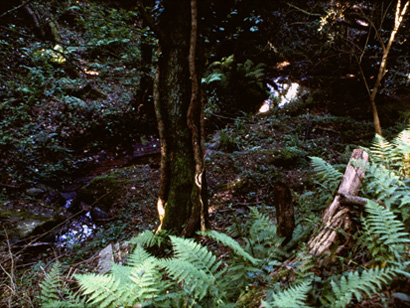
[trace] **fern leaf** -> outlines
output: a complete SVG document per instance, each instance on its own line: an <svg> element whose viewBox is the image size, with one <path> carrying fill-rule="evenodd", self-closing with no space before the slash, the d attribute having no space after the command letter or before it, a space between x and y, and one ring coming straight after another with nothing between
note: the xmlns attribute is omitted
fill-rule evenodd
<svg viewBox="0 0 410 308"><path fill-rule="evenodd" d="M360 275L359 271L354 272L350 272L347 276L343 276L337 284L335 281L331 281L332 290L335 296L329 296L328 299L332 307L339 308L344 308L350 303L354 296L358 301L362 301L363 294L370 296L380 290L384 284L388 284L389 281L398 274L397 268L385 268L381 269L375 268L374 269L364 270Z"/></svg>
<svg viewBox="0 0 410 308"><path fill-rule="evenodd" d="M134 267L122 265L115 263L112 264L111 273L115 280L119 280L121 284L127 284L131 283L131 281L129 277L133 268Z"/></svg>
<svg viewBox="0 0 410 308"><path fill-rule="evenodd" d="M253 207L251 210L250 218L251 224L249 231L248 243L252 246L252 250L253 254L261 259L270 259L268 260L278 259L287 255L285 251L281 247L281 243L283 242L284 238L279 237L277 233L277 227L269 217L259 212L257 208Z"/></svg>
<svg viewBox="0 0 410 308"><path fill-rule="evenodd" d="M190 294L197 299L200 300L207 294L209 289L217 282L214 276L198 268L193 264L188 261L174 258L172 259L163 260L162 263L166 270L174 280L178 282L183 284L184 289Z"/></svg>
<svg viewBox="0 0 410 308"><path fill-rule="evenodd" d="M114 279L113 275L79 274L74 276L78 281L81 287L82 292L86 295L90 295L88 300L91 304L96 305L101 308L111 308L115 307L126 306L126 304L123 300L123 296L126 291L120 287L120 281Z"/></svg>
<svg viewBox="0 0 410 308"><path fill-rule="evenodd" d="M135 287L135 298L137 298L138 302L151 301L159 301L165 298L166 290L170 283L166 283L162 278L161 268L160 265L160 261L153 257L151 257L146 259L140 264L132 269L130 274L130 278L133 282Z"/></svg>
<svg viewBox="0 0 410 308"><path fill-rule="evenodd" d="M410 243L409 234L404 232L405 228L404 224L395 216L393 212L386 208L386 209L374 202L369 200L366 205L366 211L369 215L362 219L364 225L368 236L379 242L379 245L383 245L391 252L400 258L400 253L404 252L404 244Z"/></svg>
<svg viewBox="0 0 410 308"><path fill-rule="evenodd" d="M317 157L310 157L312 166L313 166L316 175L320 183L326 187L330 191L334 191L338 186L343 175L343 174L330 164L325 161L321 158Z"/></svg>
<svg viewBox="0 0 410 308"><path fill-rule="evenodd" d="M274 299L270 302L262 301L262 306L266 308L276 307L283 308L306 308L310 307L306 305L305 302L307 299L307 294L311 288L311 280L305 281L295 286L292 286L285 290L278 293L272 295Z"/></svg>
<svg viewBox="0 0 410 308"><path fill-rule="evenodd" d="M56 301L61 299L58 293L58 286L60 282L61 269L61 265L59 262L55 262L57 263L54 263L49 273L47 274L45 279L40 283L41 293L40 300L45 304Z"/></svg>
<svg viewBox="0 0 410 308"><path fill-rule="evenodd" d="M389 168L394 166L400 161L402 157L400 153L395 149L394 145L381 136L376 134L371 146L370 151L373 162L378 164L382 164Z"/></svg>
<svg viewBox="0 0 410 308"><path fill-rule="evenodd" d="M236 241L231 237L223 233L218 232L214 230L209 231L205 232L205 235L215 240L232 249L232 252L255 265L257 264L259 260L253 257L242 248L237 241Z"/></svg>
<svg viewBox="0 0 410 308"><path fill-rule="evenodd" d="M132 266L136 266L142 263L146 260L152 257L151 256L148 252L147 253L144 249L140 244L137 244L137 246L131 254L129 255L128 260L128 264Z"/></svg>
<svg viewBox="0 0 410 308"><path fill-rule="evenodd" d="M191 239L186 239L174 236L170 236L176 258L185 261L189 262L195 266L198 269L207 273L214 274L216 273L219 267L221 262L217 262L217 258L205 247L202 246Z"/></svg>
<svg viewBox="0 0 410 308"><path fill-rule="evenodd" d="M62 267L60 263L56 261L53 265L49 273L47 274L45 279L40 284L40 289L41 289L39 298L41 303L41 307L46 308L82 308L86 307L85 299L80 298L79 294L75 294L66 287L65 287L61 277L62 273Z"/></svg>
<svg viewBox="0 0 410 308"><path fill-rule="evenodd" d="M165 232L160 232L156 234L149 230L148 230L129 240L129 243L134 245L138 244L144 247L152 247L156 245L160 246L168 236L169 235Z"/></svg>

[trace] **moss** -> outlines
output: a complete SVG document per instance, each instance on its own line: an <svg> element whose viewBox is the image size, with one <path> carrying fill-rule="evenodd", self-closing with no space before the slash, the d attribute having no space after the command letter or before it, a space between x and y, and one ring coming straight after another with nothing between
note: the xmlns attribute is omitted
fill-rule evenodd
<svg viewBox="0 0 410 308"><path fill-rule="evenodd" d="M39 215L29 212L23 212L1 211L0 209L0 220L4 228L0 230L0 237L5 237L6 235L11 239L19 239L24 238L33 234L37 234L41 232L42 226L47 225L53 224L55 222L59 221L59 219L55 217L48 217Z"/></svg>

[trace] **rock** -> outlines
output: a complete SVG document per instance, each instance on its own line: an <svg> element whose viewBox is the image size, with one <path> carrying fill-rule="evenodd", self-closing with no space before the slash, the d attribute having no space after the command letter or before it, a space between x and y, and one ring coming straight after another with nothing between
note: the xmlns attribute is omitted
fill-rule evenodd
<svg viewBox="0 0 410 308"><path fill-rule="evenodd" d="M109 215L104 211L102 210L98 207L93 207L91 210L90 215L91 213L91 218L95 221L107 221L105 220L109 219Z"/></svg>
<svg viewBox="0 0 410 308"><path fill-rule="evenodd" d="M45 193L45 190L41 188L35 187L31 188L30 188L26 190L26 194L32 197L37 197Z"/></svg>
<svg viewBox="0 0 410 308"><path fill-rule="evenodd" d="M12 240L18 240L42 233L53 228L55 226L62 221L62 217L52 217L34 214L29 212L22 212L0 211L0 220L1 224L4 228L0 229L0 238L8 236L7 237Z"/></svg>
<svg viewBox="0 0 410 308"><path fill-rule="evenodd" d="M112 264L114 261L113 249L111 244L109 244L109 245L99 252L99 258L98 265L97 269L100 274L104 274L109 272L112 268Z"/></svg>

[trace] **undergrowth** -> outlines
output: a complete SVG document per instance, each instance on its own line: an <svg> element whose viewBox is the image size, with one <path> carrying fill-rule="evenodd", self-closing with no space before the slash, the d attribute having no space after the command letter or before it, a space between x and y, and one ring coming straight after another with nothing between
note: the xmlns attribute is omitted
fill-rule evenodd
<svg viewBox="0 0 410 308"><path fill-rule="evenodd" d="M357 233L354 252L362 254L362 262L351 263L353 255L339 256L338 264L344 266L334 268L327 274L318 274L321 268L315 257L309 255L307 247L297 240L305 230L296 227L293 240L284 247L276 231L276 226L268 214L263 213L255 207L251 209L249 221L240 228L234 227L228 229L228 234L212 231L200 234L199 241L174 236L164 233L157 235L147 231L129 241L134 247L125 264L113 264L110 274L75 274L81 293L60 289L66 285L60 279L61 268L56 264L41 285L42 291L41 299L45 307L49 305L72 307L134 307L138 306L169 307L248 307L260 305L264 307L345 307L376 295L388 300L382 290L398 279L404 281L409 278L409 236L405 224L408 218L402 214L404 209L409 210L404 192L408 187L406 167L408 162L409 146L407 129L390 143L377 136L370 150L370 162L367 168L367 176L361 193L369 199L362 212ZM322 201L335 191L342 174L333 166L318 158L311 158L319 186L317 200ZM382 189L376 187L375 182L385 183ZM407 297L398 291L397 295L406 301ZM384 170L382 174L373 167ZM383 189L391 189L388 195ZM166 253L157 254L165 249Z"/></svg>

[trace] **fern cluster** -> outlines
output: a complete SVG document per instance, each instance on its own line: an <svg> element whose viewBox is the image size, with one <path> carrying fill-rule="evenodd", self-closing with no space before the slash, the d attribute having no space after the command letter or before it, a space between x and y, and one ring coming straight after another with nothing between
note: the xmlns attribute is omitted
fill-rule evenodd
<svg viewBox="0 0 410 308"><path fill-rule="evenodd" d="M386 204L386 206L402 217L405 223L410 217L410 196L409 192L410 188L408 179L409 175L410 159L410 128L401 132L391 143L381 136L376 135L371 147L367 149L370 154L371 163L366 170L366 177L364 181L363 193L366 197L376 199Z"/></svg>
<svg viewBox="0 0 410 308"><path fill-rule="evenodd" d="M229 258L223 258L195 240L172 236L166 233L156 234L148 231L129 241L135 246L125 265L113 264L111 272L105 275L93 274L75 275L82 294L71 291L61 277L61 268L58 263L54 266L41 285L41 295L42 307L182 307L247 307L258 302L264 307L346 307L354 301L360 302L365 298L379 292L394 279L402 275L408 277L410 236L406 231L405 223L410 215L410 200L407 165L410 160L410 131L406 130L390 143L378 135L370 149L371 161L368 165L361 194L369 199L377 199L379 203L368 201L360 218L362 228L358 232L357 251L366 252L365 261L340 272L331 272L331 277L318 277L315 273L315 259L302 244L294 253L297 261L289 267L296 272L295 280L286 285L281 283L280 269L276 278L272 274L289 254L281 245L283 240L277 234L276 226L268 216L251 207L248 223L230 229L232 236L214 231L207 231L203 235L224 246L223 252L230 251ZM318 158L312 157L312 164L317 175L320 202L334 194L343 174L335 167ZM165 258L156 257L147 250L153 247L170 247ZM259 302L255 286L264 286L267 297ZM297 234L287 247L296 247L300 238Z"/></svg>
<svg viewBox="0 0 410 308"><path fill-rule="evenodd" d="M79 293L72 291L67 285L65 281L62 276L63 269L60 263L56 261L53 266L40 285L41 294L39 297L43 308L82 308L86 307L85 300L81 297Z"/></svg>
<svg viewBox="0 0 410 308"><path fill-rule="evenodd" d="M240 267L234 265L227 267L206 247L201 245L193 240L174 236L169 236L172 246L173 256L169 258L156 258L149 253L138 243L143 242L150 244L156 243L153 233L143 234L131 241L137 245L129 257L126 265L114 264L110 273L105 275L95 274L79 274L75 275L83 294L87 296L87 303L80 307L134 307L139 305L161 307L181 307L185 305L199 307L226 307L234 304L245 288L243 284L243 278L248 271L257 270L255 266L261 262L249 254L234 240L225 234L214 231L209 231L205 235L228 247L240 262L235 263ZM55 307L63 305L63 299L55 296L59 281L55 279L55 275L53 271L43 290L44 295L41 299L44 304L51 303ZM239 267L244 270L243 275L238 276Z"/></svg>

